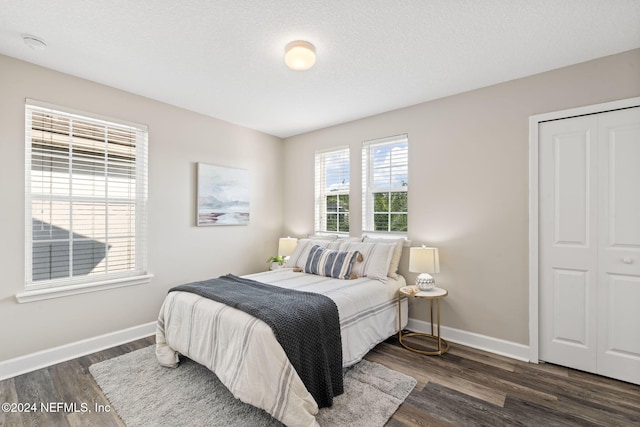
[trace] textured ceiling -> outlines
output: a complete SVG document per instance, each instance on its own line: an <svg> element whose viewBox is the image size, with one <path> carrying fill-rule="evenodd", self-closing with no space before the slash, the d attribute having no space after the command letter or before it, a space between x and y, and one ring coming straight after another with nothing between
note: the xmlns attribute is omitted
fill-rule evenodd
<svg viewBox="0 0 640 427"><path fill-rule="evenodd" d="M282 137L289 136L418 103L640 47L640 0L274 0L270 1L216 0L0 0L0 53ZM304 72L290 71L283 62L284 45L295 39L309 40L317 47L316 67ZM27 33L43 38L49 47L42 52L25 46L20 35Z"/></svg>

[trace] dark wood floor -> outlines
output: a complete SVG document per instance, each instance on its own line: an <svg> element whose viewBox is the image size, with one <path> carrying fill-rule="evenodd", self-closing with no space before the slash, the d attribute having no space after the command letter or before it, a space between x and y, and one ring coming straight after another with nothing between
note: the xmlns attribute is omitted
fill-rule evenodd
<svg viewBox="0 0 640 427"><path fill-rule="evenodd" d="M366 358L417 378L417 386L388 423L387 427L425 426L640 426L640 387L622 382L549 364L534 365L454 344L448 353L440 357L430 357L411 352L399 346L396 338L391 338L371 351ZM0 403L38 403L53 404L52 411L16 414L0 411L0 426L125 426L114 411L104 412L111 407L87 369L90 365L153 344L153 336L0 382ZM56 412L56 403L77 403L77 412L65 413L64 408ZM90 411L82 412L82 403L87 404Z"/></svg>
<svg viewBox="0 0 640 427"><path fill-rule="evenodd" d="M455 344L442 357L426 356L411 352L399 346L396 339L392 338L376 347L366 358L412 376L418 380L417 386L388 423L388 427L414 426L640 426L640 387L627 383L550 364L531 364Z"/></svg>

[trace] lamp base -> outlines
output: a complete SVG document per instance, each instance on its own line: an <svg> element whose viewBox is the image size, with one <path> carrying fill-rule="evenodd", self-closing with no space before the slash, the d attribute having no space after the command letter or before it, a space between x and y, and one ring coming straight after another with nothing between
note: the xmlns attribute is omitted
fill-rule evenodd
<svg viewBox="0 0 640 427"><path fill-rule="evenodd" d="M427 291L432 290L435 286L435 281L433 277L429 274L427 273L422 273L417 276L415 283L421 291Z"/></svg>

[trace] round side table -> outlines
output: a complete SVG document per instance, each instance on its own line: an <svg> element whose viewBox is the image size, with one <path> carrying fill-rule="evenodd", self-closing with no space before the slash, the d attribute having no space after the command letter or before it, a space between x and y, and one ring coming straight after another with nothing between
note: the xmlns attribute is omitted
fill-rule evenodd
<svg viewBox="0 0 640 427"><path fill-rule="evenodd" d="M441 338L440 329L440 299L446 297L448 293L446 289L435 287L431 290L427 291L421 291L416 294L413 294L407 291L406 288L401 288L398 293L398 307L399 331L398 335L400 344L404 347L411 351L427 355L441 355L447 352L450 344ZM431 334L415 332L403 333L401 326L401 300L403 297L416 298L420 298L429 300L430 310ZM421 337L435 340L437 344L437 350L433 351L426 351L411 346L403 341L407 337ZM436 305L436 330L434 334L434 312L433 305L435 299Z"/></svg>

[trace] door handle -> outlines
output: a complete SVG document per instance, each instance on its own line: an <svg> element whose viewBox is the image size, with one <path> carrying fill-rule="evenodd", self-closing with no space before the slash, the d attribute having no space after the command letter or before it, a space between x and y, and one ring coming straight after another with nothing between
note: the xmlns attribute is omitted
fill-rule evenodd
<svg viewBox="0 0 640 427"><path fill-rule="evenodd" d="M623 259L622 257L622 262L626 264L631 264L633 263L633 259L630 257L624 257Z"/></svg>

